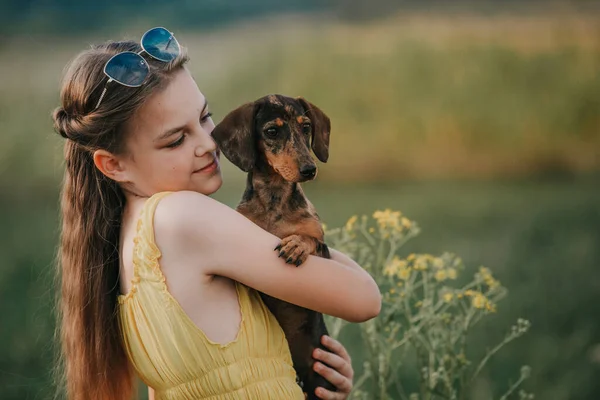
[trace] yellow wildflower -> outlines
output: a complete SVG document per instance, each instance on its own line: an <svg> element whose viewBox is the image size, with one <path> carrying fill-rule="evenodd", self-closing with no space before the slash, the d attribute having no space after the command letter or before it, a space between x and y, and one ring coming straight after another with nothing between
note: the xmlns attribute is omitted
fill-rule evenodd
<svg viewBox="0 0 600 400"><path fill-rule="evenodd" d="M481 278L490 289L493 289L499 286L500 282L498 280L494 279L489 269L484 267L480 267L479 272L479 274Z"/></svg>
<svg viewBox="0 0 600 400"><path fill-rule="evenodd" d="M449 279L453 279L453 280L457 278L457 272L455 268L448 268L446 271Z"/></svg>
<svg viewBox="0 0 600 400"><path fill-rule="evenodd" d="M428 265L427 264L428 257L427 255L423 255L416 258L414 265L414 269L419 271L423 271L427 270Z"/></svg>
<svg viewBox="0 0 600 400"><path fill-rule="evenodd" d="M447 303L451 302L453 298L454 297L452 293L448 292L443 295L444 302L445 301Z"/></svg>
<svg viewBox="0 0 600 400"><path fill-rule="evenodd" d="M496 310L495 305L491 302L489 300L486 296L479 292L474 292L472 300L472 304L474 308L480 309L484 309L484 308L489 312L495 312Z"/></svg>
<svg viewBox="0 0 600 400"><path fill-rule="evenodd" d="M399 220L402 214L398 211L392 211L389 209L382 211L374 211L373 217L377 222L381 230L382 229L391 228L395 229L399 229L400 225L399 224Z"/></svg>
<svg viewBox="0 0 600 400"><path fill-rule="evenodd" d="M407 263L403 260L401 260L397 257L394 257L389 264L385 267L384 271L384 275L390 276L398 274L401 269L406 267Z"/></svg>
<svg viewBox="0 0 600 400"><path fill-rule="evenodd" d="M370 228L369 228L368 232L370 233L374 233L375 231L376 230L372 227Z"/></svg>
<svg viewBox="0 0 600 400"><path fill-rule="evenodd" d="M401 223L404 228L409 229L411 228L412 224L412 222L408 219L404 217L401 218Z"/></svg>
<svg viewBox="0 0 600 400"><path fill-rule="evenodd" d="M409 267L405 267L400 269L397 275L400 279L404 280L408 280L410 277L411 272L411 268Z"/></svg>
<svg viewBox="0 0 600 400"><path fill-rule="evenodd" d="M385 274L383 275L390 276L394 275L397 273L397 269L395 265L392 263L391 263L385 267L383 273Z"/></svg>
<svg viewBox="0 0 600 400"><path fill-rule="evenodd" d="M348 219L348 220L345 226L346 231L351 231L353 228L358 218L356 215L355 215Z"/></svg>
<svg viewBox="0 0 600 400"><path fill-rule="evenodd" d="M474 295L472 299L472 305L476 308L481 309L485 307L487 302L487 300L483 294L479 293L475 295Z"/></svg>
<svg viewBox="0 0 600 400"><path fill-rule="evenodd" d="M444 264L443 260L441 258L437 257L433 260L433 266L435 269L439 269L443 268Z"/></svg>
<svg viewBox="0 0 600 400"><path fill-rule="evenodd" d="M447 274L445 270L440 270L436 272L434 278L438 281L443 281L447 279Z"/></svg>

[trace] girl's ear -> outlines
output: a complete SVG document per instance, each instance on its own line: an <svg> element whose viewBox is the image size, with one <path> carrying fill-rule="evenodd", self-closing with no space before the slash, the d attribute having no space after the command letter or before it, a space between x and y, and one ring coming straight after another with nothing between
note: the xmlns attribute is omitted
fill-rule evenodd
<svg viewBox="0 0 600 400"><path fill-rule="evenodd" d="M124 183L129 181L127 171L120 159L108 151L99 149L93 153L93 160L96 167L107 177L118 182Z"/></svg>

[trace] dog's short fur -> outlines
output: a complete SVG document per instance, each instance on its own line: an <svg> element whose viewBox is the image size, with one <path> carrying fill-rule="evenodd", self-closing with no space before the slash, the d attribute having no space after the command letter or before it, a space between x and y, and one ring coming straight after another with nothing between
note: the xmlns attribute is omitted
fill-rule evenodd
<svg viewBox="0 0 600 400"><path fill-rule="evenodd" d="M269 95L241 106L230 113L214 129L213 136L224 155L233 163L248 174L245 192L237 210L259 226L282 239L280 245L275 249L287 263L298 266L311 254L330 259L329 250L323 241L324 233L315 209L305 196L298 183L314 179L317 168L310 152L311 148L320 161L327 162L329 150L330 120L320 109L302 98L295 99L279 95ZM295 369L309 399L315 398L314 389L319 386L334 390L334 386L313 371L312 351L317 347L322 347L320 337L327 332L322 314L271 297L261 293L263 300L279 322L288 340Z"/></svg>

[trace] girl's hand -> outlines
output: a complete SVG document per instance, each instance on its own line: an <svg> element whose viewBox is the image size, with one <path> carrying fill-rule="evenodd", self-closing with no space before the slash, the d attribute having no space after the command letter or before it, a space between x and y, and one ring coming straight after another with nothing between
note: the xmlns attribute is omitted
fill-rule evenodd
<svg viewBox="0 0 600 400"><path fill-rule="evenodd" d="M326 379L337 388L337 392L332 392L319 386L315 391L316 395L321 399L332 400L343 400L347 399L352 389L353 384L352 382L354 373L351 362L350 356L342 344L336 340L324 334L321 338L321 343L332 352L324 351L320 349L315 349L312 357L323 362L316 361L313 367L315 371Z"/></svg>

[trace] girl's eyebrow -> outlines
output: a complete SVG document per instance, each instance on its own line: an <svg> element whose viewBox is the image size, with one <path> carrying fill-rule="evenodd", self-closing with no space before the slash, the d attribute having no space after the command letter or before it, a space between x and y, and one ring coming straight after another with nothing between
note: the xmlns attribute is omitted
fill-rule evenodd
<svg viewBox="0 0 600 400"><path fill-rule="evenodd" d="M169 137L184 129L185 128L185 124L184 126L182 126L170 129L161 134L158 138L155 139L155 141L160 141Z"/></svg>
<svg viewBox="0 0 600 400"><path fill-rule="evenodd" d="M167 138L184 129L186 125L176 127L168 130L164 132L155 139L155 141L160 141ZM204 113L208 105L208 102L205 98L205 102L200 114L201 115Z"/></svg>

